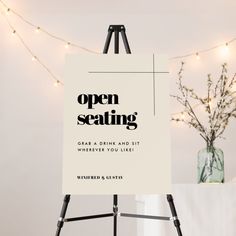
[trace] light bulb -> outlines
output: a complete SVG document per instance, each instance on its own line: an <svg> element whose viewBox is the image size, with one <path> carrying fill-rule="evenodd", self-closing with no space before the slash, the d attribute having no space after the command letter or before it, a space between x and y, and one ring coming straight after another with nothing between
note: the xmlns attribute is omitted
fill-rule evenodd
<svg viewBox="0 0 236 236"><path fill-rule="evenodd" d="M181 114L181 119L184 119L185 117L185 113L183 111Z"/></svg>
<svg viewBox="0 0 236 236"><path fill-rule="evenodd" d="M196 59L199 60L200 60L200 56L198 52L196 54Z"/></svg>
<svg viewBox="0 0 236 236"><path fill-rule="evenodd" d="M227 42L225 45L225 50L228 51L229 51L229 46Z"/></svg>
<svg viewBox="0 0 236 236"><path fill-rule="evenodd" d="M12 33L13 37L16 33L16 30L13 30Z"/></svg>
<svg viewBox="0 0 236 236"><path fill-rule="evenodd" d="M224 43L226 44L221 48L221 52L222 56L228 56L229 52L229 44L228 43Z"/></svg>
<svg viewBox="0 0 236 236"><path fill-rule="evenodd" d="M35 30L36 33L39 33L40 31L40 27L37 27Z"/></svg>
<svg viewBox="0 0 236 236"><path fill-rule="evenodd" d="M54 86L57 87L59 86L60 82L59 80L58 80L54 82Z"/></svg>
<svg viewBox="0 0 236 236"><path fill-rule="evenodd" d="M36 55L35 57L34 55L32 58L32 61L36 61L37 59Z"/></svg>
<svg viewBox="0 0 236 236"><path fill-rule="evenodd" d="M212 109L214 105L213 101L214 102L211 98L210 98L208 102L210 108Z"/></svg>
<svg viewBox="0 0 236 236"><path fill-rule="evenodd" d="M11 10L12 9L8 8L6 10L6 15L9 15Z"/></svg>
<svg viewBox="0 0 236 236"><path fill-rule="evenodd" d="M65 48L68 49L70 45L70 42L68 42L65 44Z"/></svg>

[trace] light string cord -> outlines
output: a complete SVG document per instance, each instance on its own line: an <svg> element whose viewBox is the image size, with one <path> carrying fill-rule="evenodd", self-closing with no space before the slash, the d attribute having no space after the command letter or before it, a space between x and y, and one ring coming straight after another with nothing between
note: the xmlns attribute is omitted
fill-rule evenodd
<svg viewBox="0 0 236 236"><path fill-rule="evenodd" d="M39 30L51 37L62 42L66 43L66 46L73 46L91 53L101 54L100 53L89 49L79 45L75 43L72 43L66 40L51 33L43 28L40 27L34 24L28 20L23 16L17 12L13 9L9 8L7 4L4 1L0 0L0 3L6 8L7 12L11 12L14 14L24 22L39 31ZM37 57L26 43L21 35L15 29L6 16L2 11L1 13L2 15L5 19L7 23L12 30L15 35L16 33L16 35L24 47L29 53L32 57L32 60L37 60L42 67L51 75L55 82L55 86L59 84L64 85L46 65ZM193 56L195 55L195 56L199 57L199 54L206 53L210 51L214 50L223 46L227 46L227 47L232 43L236 41L236 38L232 38L232 39L225 43L219 44L212 47L200 50L196 52L194 52L183 55L171 57L170 56L169 60L173 60L182 59ZM183 115L185 112L183 111L181 112L172 113L171 115L174 116L181 114ZM197 104L193 107L197 107L201 104Z"/></svg>
<svg viewBox="0 0 236 236"><path fill-rule="evenodd" d="M72 46L86 51L92 53L99 54L101 53L94 50L89 49L80 45L69 41L64 39L64 38L57 36L51 33L45 29L40 27L28 20L22 15L15 10L11 8L2 0L0 0L0 1L7 11L11 12L24 22L37 30L41 31L51 37L64 43L66 43L67 46ZM216 45L215 46L204 49L198 50L194 52L191 52L187 54L176 56L170 57L169 60L173 60L182 59L193 56L197 56L199 59L199 55L214 50L223 46L228 46L236 41L236 37L235 37L226 42Z"/></svg>
<svg viewBox="0 0 236 236"><path fill-rule="evenodd" d="M55 83L55 85L60 85L58 84L64 85L52 72L38 57L36 57L34 53L30 48L25 42L21 35L15 29L15 28L10 22L4 13L1 10L1 14L4 18L8 25L11 29L13 34L15 34L18 38L24 47L32 57L32 59L33 59L37 60L42 67L50 74L53 79ZM184 111L180 112L172 113L171 116L175 116L180 114L184 114ZM197 104L193 107L197 107L201 104Z"/></svg>
<svg viewBox="0 0 236 236"><path fill-rule="evenodd" d="M63 81L62 83L57 77L43 62L39 57L35 56L35 54L31 49L26 43L21 35L10 22L4 13L1 10L1 15L5 20L9 27L12 31L13 34L17 36L19 40L24 47L32 57L32 60L36 60L50 75L54 81L56 86L58 84L59 84L63 85Z"/></svg>
<svg viewBox="0 0 236 236"><path fill-rule="evenodd" d="M224 46L228 47L231 44L236 41L236 38L232 38L232 39L225 43L222 43L209 48L204 49L196 51L197 52L193 52L183 55L179 56L175 56L168 59L170 60L173 60L182 59L193 56L199 56L199 54L207 53L208 52Z"/></svg>
<svg viewBox="0 0 236 236"><path fill-rule="evenodd" d="M91 53L99 54L101 53L97 52L94 50L89 49L80 45L66 40L61 37L55 35L51 33L45 29L33 23L28 20L22 15L20 14L16 11L8 6L4 1L0 0L1 4L5 7L8 12L12 12L14 14L24 22L37 30L44 33L49 36L53 38L66 44L66 45L75 47Z"/></svg>

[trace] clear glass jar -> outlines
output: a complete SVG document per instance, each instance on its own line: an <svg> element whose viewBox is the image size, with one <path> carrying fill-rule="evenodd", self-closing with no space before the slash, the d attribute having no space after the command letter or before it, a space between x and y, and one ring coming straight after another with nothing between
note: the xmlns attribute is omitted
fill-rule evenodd
<svg viewBox="0 0 236 236"><path fill-rule="evenodd" d="M224 183L224 155L222 150L213 146L207 146L207 147L203 149L198 152L198 183Z"/></svg>

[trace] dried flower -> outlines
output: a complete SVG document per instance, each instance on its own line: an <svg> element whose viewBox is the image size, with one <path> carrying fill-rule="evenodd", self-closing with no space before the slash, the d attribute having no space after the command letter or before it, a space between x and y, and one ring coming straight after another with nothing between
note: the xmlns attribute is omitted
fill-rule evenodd
<svg viewBox="0 0 236 236"><path fill-rule="evenodd" d="M178 73L177 84L180 94L181 95L170 95L175 99L184 107L184 117L183 115L179 118L173 117L172 120L179 122L183 122L189 126L195 128L200 134L202 138L206 141L208 146L213 145L213 142L218 138L222 138L222 135L228 125L231 118L236 118L236 92L234 88L236 81L236 73L230 80L227 74L227 63L223 64L220 77L215 83L210 73L207 77L207 92L206 96L202 97L197 94L192 88L188 88L182 81L184 68L184 64L182 61L181 67ZM195 108L202 105L207 114L207 124L204 124L197 115ZM192 100L197 101L198 105L193 107Z"/></svg>

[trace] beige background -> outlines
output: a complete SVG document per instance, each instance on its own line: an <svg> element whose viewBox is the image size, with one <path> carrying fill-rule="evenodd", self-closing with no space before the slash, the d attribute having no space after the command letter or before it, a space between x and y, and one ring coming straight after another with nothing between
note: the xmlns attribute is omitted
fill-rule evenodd
<svg viewBox="0 0 236 236"><path fill-rule="evenodd" d="M68 55L66 62L64 114L64 150L63 173L63 192L75 194L112 194L115 192L119 194L147 194L170 193L171 175L170 163L169 92L169 78L168 74L160 73L155 73L155 82L153 82L153 59L153 54L148 55L96 55L90 56ZM80 114L102 114L113 109L116 110L116 114L124 114L128 115L137 112L136 121L138 127L134 130L127 130L125 126L109 125L111 126L100 126L77 125L77 116ZM83 152L78 152L78 141L97 143L101 141L120 142L128 141L130 144L128 148L134 148L134 152L91 152L87 153ZM104 94L117 94L119 97L119 105L93 105L93 109L87 109L88 104L82 105L77 103L77 98L79 94ZM167 56L155 56L155 72L168 72L167 61ZM76 176L122 176L123 180L78 180ZM140 72L139 74L135 73L107 73L91 74L90 71ZM137 147L131 145L132 141L141 142ZM116 145L112 147L121 148L127 147ZM92 144L86 147L100 147ZM105 148L110 146L99 146ZM155 95L153 91L155 85Z"/></svg>

